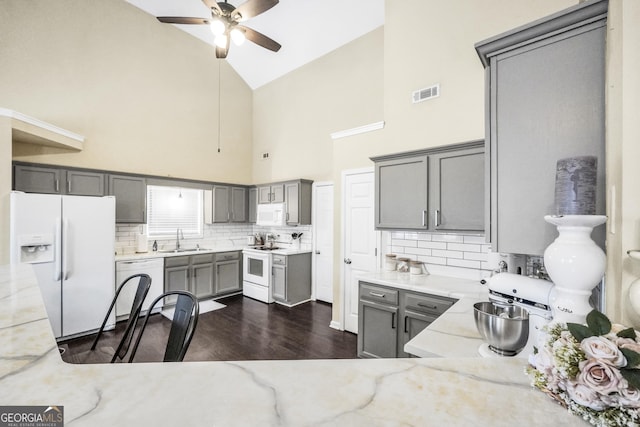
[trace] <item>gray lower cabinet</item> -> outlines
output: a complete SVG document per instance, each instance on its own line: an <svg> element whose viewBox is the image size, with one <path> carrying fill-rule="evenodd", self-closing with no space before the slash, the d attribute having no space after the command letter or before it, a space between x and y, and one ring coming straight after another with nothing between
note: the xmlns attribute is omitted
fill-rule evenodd
<svg viewBox="0 0 640 427"><path fill-rule="evenodd" d="M607 1L586 2L477 44L476 49L485 68L487 89L486 128L487 149L490 154L491 172L489 179L491 194L489 222L492 250L497 252L542 255L545 249L557 236L556 228L544 221L543 216L555 213L555 186L556 166L559 159L580 156L595 156L598 160L596 199L596 214L605 215L605 77ZM605 227L598 227L591 237L603 246Z"/></svg>
<svg viewBox="0 0 640 427"><path fill-rule="evenodd" d="M13 170L13 189L19 191L48 194L58 194L92 196L105 196L105 174L91 171L63 169L53 167L33 166L29 165L15 164Z"/></svg>
<svg viewBox="0 0 640 427"><path fill-rule="evenodd" d="M108 177L108 194L115 196L116 202L116 223L121 223L142 224L146 223L146 180L142 177L110 174Z"/></svg>
<svg viewBox="0 0 640 427"><path fill-rule="evenodd" d="M409 353L404 353L404 345L428 326L439 316L454 304L456 300L450 298L433 295L401 290L360 281L359 286L358 341L358 356L364 358L381 358L410 357Z"/></svg>
<svg viewBox="0 0 640 427"><path fill-rule="evenodd" d="M398 337L399 291L397 290L361 282L359 286L358 329L357 346L358 356L364 358L393 358L398 357Z"/></svg>
<svg viewBox="0 0 640 427"><path fill-rule="evenodd" d="M242 270L241 266L242 258L240 251L233 251L231 252L216 253L215 258L215 270L216 274L214 286L214 295L217 296L234 292L238 292L242 290L242 282L241 278Z"/></svg>
<svg viewBox="0 0 640 427"><path fill-rule="evenodd" d="M485 224L485 181L485 158L484 141L478 141L476 147L459 149L434 154L429 156L430 168L430 190L429 194L431 210L431 229L439 231L454 231L483 232Z"/></svg>
<svg viewBox="0 0 640 427"><path fill-rule="evenodd" d="M275 301L281 304L291 306L308 301L311 297L311 253L304 253L300 254L285 255L275 254L272 255L272 273L273 297Z"/></svg>
<svg viewBox="0 0 640 427"><path fill-rule="evenodd" d="M197 255L170 257L165 258L165 274L164 281L165 291L182 290L190 292L200 299L212 296L214 292L214 254L203 254ZM175 302L175 298L168 298L167 304Z"/></svg>
<svg viewBox="0 0 640 427"><path fill-rule="evenodd" d="M428 149L382 156L371 158L375 163L375 223L377 229L432 231L448 232L453 231L476 232L484 232L485 198L485 154L484 141L480 140Z"/></svg>

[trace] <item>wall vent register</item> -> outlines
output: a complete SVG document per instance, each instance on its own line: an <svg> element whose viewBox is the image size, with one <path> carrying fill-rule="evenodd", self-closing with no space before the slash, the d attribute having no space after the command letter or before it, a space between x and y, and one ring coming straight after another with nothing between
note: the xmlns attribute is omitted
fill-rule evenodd
<svg viewBox="0 0 640 427"><path fill-rule="evenodd" d="M414 104L430 99L434 98L439 96L440 94L439 84L437 84L432 86L424 88L417 90L412 93L412 100Z"/></svg>

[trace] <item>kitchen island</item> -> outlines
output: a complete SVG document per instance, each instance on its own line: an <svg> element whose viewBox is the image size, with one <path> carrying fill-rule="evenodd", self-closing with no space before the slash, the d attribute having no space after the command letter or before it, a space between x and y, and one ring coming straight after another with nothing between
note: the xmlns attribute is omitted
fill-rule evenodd
<svg viewBox="0 0 640 427"><path fill-rule="evenodd" d="M585 425L582 420L569 414L542 393L531 388L521 359L443 358L417 359L220 362L150 363L103 365L71 365L61 361L35 278L29 266L0 266L0 405L63 405L66 425L91 426L115 425L194 426L304 426L308 425L381 426L409 425L544 426L553 425L574 426Z"/></svg>

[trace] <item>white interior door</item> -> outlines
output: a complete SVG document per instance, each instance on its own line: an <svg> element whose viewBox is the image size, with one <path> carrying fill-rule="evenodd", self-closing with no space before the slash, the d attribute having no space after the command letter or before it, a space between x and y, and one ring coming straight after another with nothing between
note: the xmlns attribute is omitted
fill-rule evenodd
<svg viewBox="0 0 640 427"><path fill-rule="evenodd" d="M331 303L333 302L333 241L334 217L333 206L334 188L333 183L314 183L313 214L312 225L313 223L314 249L313 257L314 263L313 283L315 299Z"/></svg>
<svg viewBox="0 0 640 427"><path fill-rule="evenodd" d="M358 277L363 273L375 271L379 238L379 233L374 230L374 173L372 169L365 170L348 171L343 174L343 249L344 329L354 333L358 333Z"/></svg>

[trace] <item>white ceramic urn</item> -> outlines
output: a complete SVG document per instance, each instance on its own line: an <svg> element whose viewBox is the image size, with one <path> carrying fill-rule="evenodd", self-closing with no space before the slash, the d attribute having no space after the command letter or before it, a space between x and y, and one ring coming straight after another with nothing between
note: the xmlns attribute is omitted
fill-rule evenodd
<svg viewBox="0 0 640 427"><path fill-rule="evenodd" d="M593 309L589 303L593 288L597 286L603 277L606 265L606 258L604 252L591 238L593 228L606 222L606 216L592 215L575 215L553 216L547 215L544 220L557 226L559 235L553 243L547 247L544 253L544 265L555 286L550 298L552 313L555 322L562 322L585 323L587 314Z"/></svg>

